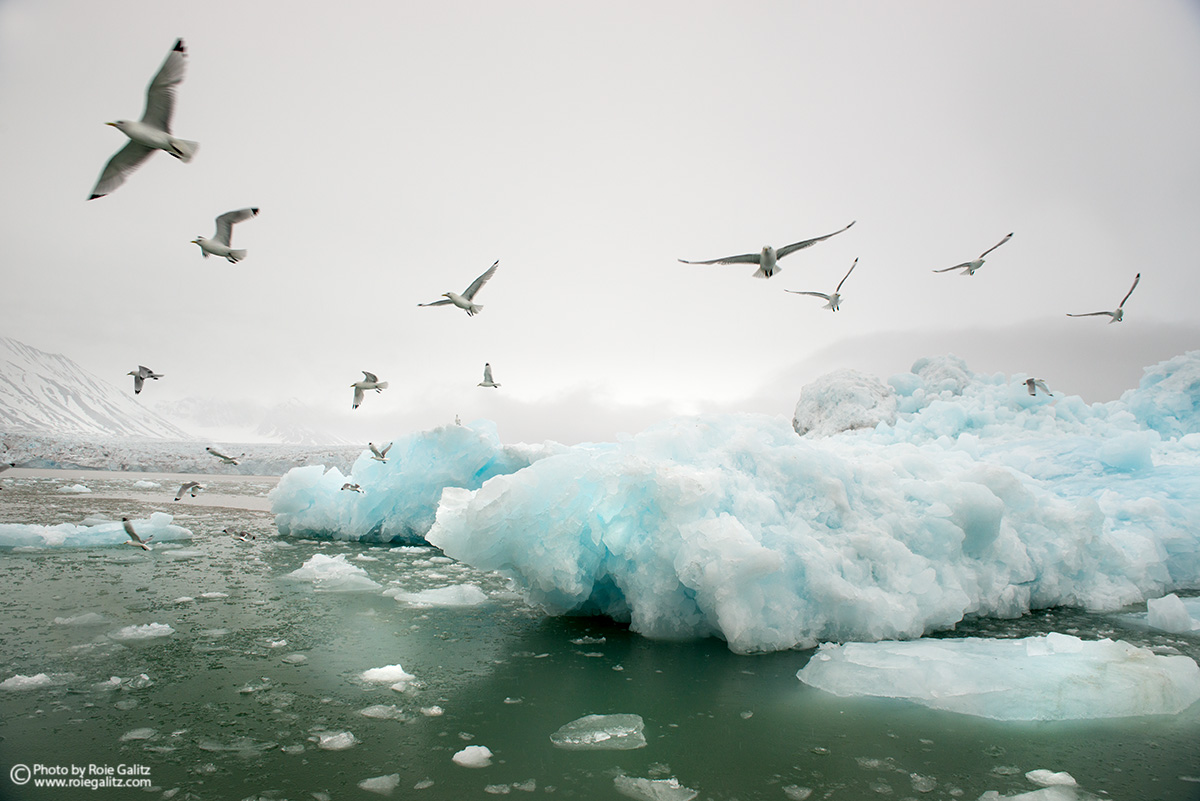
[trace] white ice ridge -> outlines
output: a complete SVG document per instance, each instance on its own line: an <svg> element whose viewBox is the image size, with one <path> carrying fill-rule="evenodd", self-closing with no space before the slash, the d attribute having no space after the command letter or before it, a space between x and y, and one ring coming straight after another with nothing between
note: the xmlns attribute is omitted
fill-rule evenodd
<svg viewBox="0 0 1200 801"><path fill-rule="evenodd" d="M92 525L62 523L52 526L25 524L0 524L0 548L83 548L121 545L131 540L123 528L122 521L96 522ZM172 524L173 516L156 511L147 518L132 519L134 527L143 540L153 537L152 543L192 539L192 534L189 530Z"/></svg>
<svg viewBox="0 0 1200 801"><path fill-rule="evenodd" d="M721 636L738 653L812 646L824 641L905 639L952 627L968 615L1011 617L1058 604L1107 611L1200 583L1200 354L1198 350L1148 369L1141 386L1114 402L1089 406L1076 396L1029 396L1022 376L977 376L955 357L920 360L912 372L889 379L898 407L895 423L823 436L800 436L782 419L758 415L718 415L670 420L612 445L569 447L475 489L446 486L428 540L455 559L511 577L530 599L553 614L601 614L630 622L633 630L654 638ZM320 504L320 493L298 502Z"/></svg>
<svg viewBox="0 0 1200 801"><path fill-rule="evenodd" d="M424 543L424 536L434 521L437 503L444 486L476 489L494 475L514 472L527 466L549 446L502 446L493 422L477 421L465 426L451 425L395 439L384 463L374 458L365 448L347 476L335 468L327 472L321 464L299 468L287 472L269 496L279 532L285 535L328 537L335 539L403 543ZM346 483L357 484L362 492L342 491Z"/></svg>
<svg viewBox="0 0 1200 801"><path fill-rule="evenodd" d="M933 708L1000 720L1066 720L1178 713L1200 699L1200 668L1190 657L1158 655L1125 642L1108 640L1085 641L1070 635L1053 633L1024 639L1000 640L969 638L823 645L796 677L808 685L843 697L868 696L904 699Z"/></svg>

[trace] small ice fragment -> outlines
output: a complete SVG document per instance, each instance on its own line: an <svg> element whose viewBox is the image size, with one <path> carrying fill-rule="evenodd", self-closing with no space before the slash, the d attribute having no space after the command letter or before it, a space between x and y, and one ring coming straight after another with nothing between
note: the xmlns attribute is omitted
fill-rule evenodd
<svg viewBox="0 0 1200 801"><path fill-rule="evenodd" d="M382 719L405 720L407 717L403 710L393 705L383 705L379 704L366 707L358 713L363 716L374 719Z"/></svg>
<svg viewBox="0 0 1200 801"><path fill-rule="evenodd" d="M360 742L351 731L338 731L336 732L319 732L317 741L318 747L324 750L344 750L352 747Z"/></svg>
<svg viewBox="0 0 1200 801"><path fill-rule="evenodd" d="M452 761L461 766L471 768L483 768L491 765L492 752L486 746L472 745L466 747L453 755Z"/></svg>
<svg viewBox="0 0 1200 801"><path fill-rule="evenodd" d="M1175 593L1160 598L1147 600L1147 624L1153 628L1172 633L1188 633L1199 627L1200 623L1192 619L1187 608L1182 600Z"/></svg>
<svg viewBox="0 0 1200 801"><path fill-rule="evenodd" d="M57 491L63 493L91 493L92 489L80 484L71 485L59 487Z"/></svg>
<svg viewBox="0 0 1200 801"><path fill-rule="evenodd" d="M535 779L532 778L524 782L514 783L511 785L514 790L525 792L536 792L537 784Z"/></svg>
<svg viewBox="0 0 1200 801"><path fill-rule="evenodd" d="M433 706L425 707L420 710L422 714L428 717L436 717L444 714L444 709L434 704Z"/></svg>
<svg viewBox="0 0 1200 801"><path fill-rule="evenodd" d="M95 612L89 612L69 617L57 617L52 621L57 625L82 626L97 625L102 623L106 620L103 616Z"/></svg>
<svg viewBox="0 0 1200 801"><path fill-rule="evenodd" d="M417 782L412 789L419 790L427 789L430 787L434 786L434 780L427 778Z"/></svg>
<svg viewBox="0 0 1200 801"><path fill-rule="evenodd" d="M933 791L937 786L937 781L933 777L912 773L910 779L914 790L921 793L927 793Z"/></svg>
<svg viewBox="0 0 1200 801"><path fill-rule="evenodd" d="M293 653L285 655L280 660L288 664L299 665L303 664L308 661L308 657L306 655L299 653Z"/></svg>
<svg viewBox="0 0 1200 801"><path fill-rule="evenodd" d="M141 740L147 740L154 739L158 733L155 728L140 728L132 730L124 734L120 738L121 742Z"/></svg>
<svg viewBox="0 0 1200 801"><path fill-rule="evenodd" d="M676 778L660 779L634 778L622 775L614 777L615 789L623 795L642 801L690 801L698 796L698 791L682 786Z"/></svg>
<svg viewBox="0 0 1200 801"><path fill-rule="evenodd" d="M797 785L789 785L782 788L785 795L792 801L805 801L811 796L813 792L812 788L804 787Z"/></svg>
<svg viewBox="0 0 1200 801"><path fill-rule="evenodd" d="M24 690L33 689L46 686L53 684L53 680L45 673L39 673L33 676L27 676L18 674L0 683L0 689L11 690Z"/></svg>
<svg viewBox="0 0 1200 801"><path fill-rule="evenodd" d="M481 588L473 584L464 584L413 592L392 591L385 593L391 595L398 602L418 607L458 607L479 605L487 601L488 597Z"/></svg>
<svg viewBox="0 0 1200 801"><path fill-rule="evenodd" d="M143 640L169 636L174 633L174 629L167 624L155 623L140 625L133 625L122 628L110 635L113 639L124 640Z"/></svg>
<svg viewBox="0 0 1200 801"><path fill-rule="evenodd" d="M508 784L500 784L496 785L487 785L484 787L484 791L490 794L510 794L512 787Z"/></svg>
<svg viewBox="0 0 1200 801"><path fill-rule="evenodd" d="M382 795L390 795L398 785L400 780L398 772L386 775L365 779L358 782L358 787L366 791L376 793Z"/></svg>
<svg viewBox="0 0 1200 801"><path fill-rule="evenodd" d="M1055 772L1045 769L1038 769L1030 771L1025 774L1026 778L1033 783L1044 787L1057 786L1068 786L1073 787L1078 785L1076 781L1068 772Z"/></svg>
<svg viewBox="0 0 1200 801"><path fill-rule="evenodd" d="M391 665L369 669L360 674L360 678L366 682L395 684L408 682L413 680L417 677L407 673L399 663Z"/></svg>
<svg viewBox="0 0 1200 801"><path fill-rule="evenodd" d="M225 598L229 597L228 593L221 592L217 591L207 592L201 593L200 597L208 599L218 599Z"/></svg>
<svg viewBox="0 0 1200 801"><path fill-rule="evenodd" d="M551 741L558 747L570 750L630 750L645 747L647 742L643 733L644 723L641 717L635 714L615 714L611 715L588 715L564 725L550 736Z"/></svg>

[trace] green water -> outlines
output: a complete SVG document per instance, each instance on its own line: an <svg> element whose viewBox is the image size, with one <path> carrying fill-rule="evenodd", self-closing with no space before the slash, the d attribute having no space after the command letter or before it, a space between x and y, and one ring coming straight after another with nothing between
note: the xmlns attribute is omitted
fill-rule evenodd
<svg viewBox="0 0 1200 801"><path fill-rule="evenodd" d="M602 619L547 619L508 590L504 581L443 558L435 550L284 540L275 535L264 497L270 480L230 480L206 497L174 503L177 476L161 479L162 489L134 488L138 475L30 477L11 470L0 493L0 522L54 524L101 513L115 519L164 510L196 535L192 541L145 552L121 547L0 553L0 679L48 673L51 686L0 692L0 798L367 799L380 797L357 786L363 779L398 774L393 799L525 798L620 799L613 777L674 778L706 799L973 799L992 789L1006 795L1038 789L1023 774L1036 768L1070 772L1090 794L1125 801L1200 799L1200 703L1181 715L1085 722L1001 723L880 699L839 699L806 687L795 678L811 651L736 657L720 641L650 642ZM381 592L331 593L285 577L315 553L344 554L383 587L411 591L473 582L490 596L486 604L460 608L420 608L399 603ZM1200 659L1200 642L1139 628L1131 617L1053 610L1020 620L963 624L959 634L1023 636L1052 631L1125 639L1138 645L1169 646ZM587 714L636 713L644 719L647 747L629 751L566 751L548 739L559 727ZM151 789L56 790L12 783L8 770L15 765L143 767ZM417 678L401 692L360 679L366 669L397 664ZM461 768L451 757L468 745L485 745L494 755L489 767ZM173 634L143 640L116 640L119 629L152 623L169 625ZM323 750L320 739L349 731L356 742L344 750ZM359 713L372 705L395 706L400 719L373 719ZM241 544L220 532L227 527L250 530L258 539ZM64 494L57 489L78 482L92 488L91 494ZM202 505L215 499L246 509Z"/></svg>

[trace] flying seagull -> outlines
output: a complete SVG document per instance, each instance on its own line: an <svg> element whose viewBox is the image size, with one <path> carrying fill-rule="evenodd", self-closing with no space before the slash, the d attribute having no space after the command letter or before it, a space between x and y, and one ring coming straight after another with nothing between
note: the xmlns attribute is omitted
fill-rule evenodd
<svg viewBox="0 0 1200 801"><path fill-rule="evenodd" d="M190 242L198 245L202 252L204 259L211 255L224 258L231 263L236 263L246 257L247 251L243 249L231 249L232 228L234 224L253 218L259 213L259 208L251 207L228 212L222 214L216 218L216 231L212 240L199 236Z"/></svg>
<svg viewBox="0 0 1200 801"><path fill-rule="evenodd" d="M1130 289L1115 310L1111 311L1103 311L1081 314L1066 314L1070 317L1080 317L1105 315L1110 316L1109 324L1122 321L1123 317L1123 306L1130 296L1140 281L1140 273L1138 273Z"/></svg>
<svg viewBox="0 0 1200 801"><path fill-rule="evenodd" d="M343 484L340 490L347 490L362 493L363 491L357 483L352 483L348 482Z"/></svg>
<svg viewBox="0 0 1200 801"><path fill-rule="evenodd" d="M190 494L191 497L195 497L197 493L202 487L198 482L190 481L182 484L173 500L177 501L181 500L185 494Z"/></svg>
<svg viewBox="0 0 1200 801"><path fill-rule="evenodd" d="M244 453L235 458L236 457L230 457L220 453L211 447L206 447L207 452L221 460L223 464L236 465L240 463L235 459L245 457Z"/></svg>
<svg viewBox="0 0 1200 801"><path fill-rule="evenodd" d="M1040 389L1048 395L1053 396L1053 394L1048 388L1043 379L1029 378L1024 381L1030 395L1035 396L1038 388Z"/></svg>
<svg viewBox="0 0 1200 801"><path fill-rule="evenodd" d="M483 377L483 381L476 386L492 388L498 388L500 385L494 382L490 363L485 363Z"/></svg>
<svg viewBox="0 0 1200 801"><path fill-rule="evenodd" d="M959 264L948 268L933 270L933 272L938 273L948 272L959 269L963 270L962 275L972 275L984 264L985 256L1011 239L1013 235L1011 232L995 245L981 253L977 259Z"/></svg>
<svg viewBox="0 0 1200 801"><path fill-rule="evenodd" d="M142 548L147 551L151 551L151 547L148 543L154 537L152 535L143 539L136 532L132 522L126 517L122 517L123 526L125 531L130 538L124 544Z"/></svg>
<svg viewBox="0 0 1200 801"><path fill-rule="evenodd" d="M827 308L835 312L839 310L840 298L840 289L857 264L857 257L854 262L835 290L831 295L812 291L804 291L784 290L794 294L809 295L824 298L827 302L823 308Z"/></svg>
<svg viewBox="0 0 1200 801"><path fill-rule="evenodd" d="M385 463L387 462L386 455L392 446L392 443L389 443L381 449L377 448L374 444L369 442L369 448L373 454L371 458L378 461Z"/></svg>
<svg viewBox="0 0 1200 801"><path fill-rule="evenodd" d="M452 304L466 311L468 316L473 316L482 310L483 306L472 303L474 297L494 274L498 266L498 259L488 270L474 280L466 290L460 295L453 292L443 292L443 300L434 301L429 303L419 303L418 306L436 306Z"/></svg>
<svg viewBox="0 0 1200 801"><path fill-rule="evenodd" d="M763 247L759 253L738 255L703 261L678 260L686 264L757 264L758 268L753 277L768 278L783 269L776 264L778 260L794 252L808 247L818 242L825 240L845 231L855 224L854 220L844 228L826 235L790 244L778 249L768 245Z"/></svg>
<svg viewBox="0 0 1200 801"><path fill-rule="evenodd" d="M182 39L178 39L160 69L151 82L147 90L146 106L140 121L121 120L105 123L118 129L131 140L109 160L88 200L105 196L116 189L156 150L162 150L185 163L190 162L199 146L197 142L179 139L170 134L170 125L174 107L176 87L183 81L186 64L186 49Z"/></svg>
<svg viewBox="0 0 1200 801"><path fill-rule="evenodd" d="M380 382L375 374L366 371L362 371L365 377L364 380L356 382L351 385L355 390L352 409L357 409L363 400L365 390L369 390L374 389L377 393L388 387L388 382Z"/></svg>
<svg viewBox="0 0 1200 801"><path fill-rule="evenodd" d="M126 374L134 377L134 390L135 394L139 394L142 390L145 379L152 379L157 380L164 376L161 374L156 374L150 369L144 366L139 366L137 371L131 371Z"/></svg>

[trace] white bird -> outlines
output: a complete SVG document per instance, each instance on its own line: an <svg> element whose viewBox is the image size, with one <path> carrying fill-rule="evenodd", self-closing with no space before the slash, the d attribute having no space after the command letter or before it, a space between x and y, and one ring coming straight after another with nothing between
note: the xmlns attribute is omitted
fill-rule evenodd
<svg viewBox="0 0 1200 801"><path fill-rule="evenodd" d="M352 483L348 482L343 484L340 490L347 490L362 493L363 491L357 483Z"/></svg>
<svg viewBox="0 0 1200 801"><path fill-rule="evenodd" d="M355 390L352 409L357 409L362 402L364 397L364 391L374 389L377 393L388 387L388 382L380 382L374 374L366 371L362 371L365 377L362 381L356 382L351 385Z"/></svg>
<svg viewBox="0 0 1200 801"><path fill-rule="evenodd" d="M1053 394L1048 388L1043 379L1027 378L1025 383L1029 393L1032 396L1036 395L1037 389L1040 389L1048 395L1053 396Z"/></svg>
<svg viewBox="0 0 1200 801"><path fill-rule="evenodd" d="M378 461L385 463L387 462L386 455L392 446L392 443L389 443L381 449L378 448L369 442L369 448L373 454L371 458Z"/></svg>
<svg viewBox="0 0 1200 801"><path fill-rule="evenodd" d="M156 374L150 369L144 366L139 366L137 371L131 371L126 374L134 377L134 390L135 394L139 394L142 390L145 379L152 379L157 380L164 376L161 374Z"/></svg>
<svg viewBox="0 0 1200 801"><path fill-rule="evenodd" d="M235 539L241 542L248 542L256 539L255 535L246 532L225 528L222 532L230 535Z"/></svg>
<svg viewBox="0 0 1200 801"><path fill-rule="evenodd" d="M245 452L237 457L230 457L220 453L211 447L206 447L207 452L221 460L224 464L237 465L239 464L236 458L241 458L245 456Z"/></svg>
<svg viewBox="0 0 1200 801"><path fill-rule="evenodd" d="M198 482L190 481L182 484L173 500L177 501L181 500L185 494L190 494L191 497L195 497L197 493L202 487Z"/></svg>
<svg viewBox="0 0 1200 801"><path fill-rule="evenodd" d="M1122 321L1123 317L1123 306L1130 296L1140 281L1140 272L1136 275L1132 286L1116 309L1112 311L1101 311L1083 314L1074 314L1068 313L1067 316L1072 317L1080 317L1106 315L1111 317L1109 324Z"/></svg>
<svg viewBox="0 0 1200 801"><path fill-rule="evenodd" d="M498 266L498 259L490 268L474 280L462 294L451 292L442 293L445 299L427 303L419 303L418 306L436 306L452 304L466 311L468 316L473 316L482 310L483 306L472 303L474 297L478 292L494 274Z"/></svg>
<svg viewBox="0 0 1200 801"><path fill-rule="evenodd" d="M131 140L109 160L88 200L94 199L107 195L116 189L156 150L162 150L185 163L190 162L199 146L197 142L176 138L170 134L176 87L183 81L186 64L186 49L182 39L178 39L147 89L146 105L140 121L120 120L104 124L117 128Z"/></svg>
<svg viewBox="0 0 1200 801"><path fill-rule="evenodd" d="M462 425L460 416L456 413L455 420L455 425L460 426Z"/></svg>
<svg viewBox="0 0 1200 801"><path fill-rule="evenodd" d="M824 298L827 302L823 308L828 308L835 312L839 310L840 300L840 289L857 264L857 257L851 267L832 294L828 294L812 291L804 291L784 290L794 294L808 295Z"/></svg>
<svg viewBox="0 0 1200 801"><path fill-rule="evenodd" d="M131 521L126 517L122 517L123 528L131 540L125 541L125 544L142 548L147 551L151 551L151 547L148 543L153 539L153 535L142 539L136 532Z"/></svg>
<svg viewBox="0 0 1200 801"><path fill-rule="evenodd" d="M492 388L498 388L500 385L494 382L490 363L485 363L483 377L483 381L476 386Z"/></svg>
<svg viewBox="0 0 1200 801"><path fill-rule="evenodd" d="M1013 235L1011 232L995 245L981 253L977 259L959 264L948 268L933 270L933 272L938 273L948 272L959 269L963 270L963 275L972 275L983 265L985 256L1011 239Z"/></svg>
<svg viewBox="0 0 1200 801"><path fill-rule="evenodd" d="M202 252L204 259L211 255L224 258L231 263L236 263L246 257L247 251L243 249L232 249L231 244L232 228L234 224L253 218L259 213L259 207L251 207L224 213L216 218L216 229L213 239L208 239L200 235L190 242L198 245Z"/></svg>
<svg viewBox="0 0 1200 801"><path fill-rule="evenodd" d="M818 242L825 240L845 231L855 224L854 220L844 228L826 235L794 243L778 249L768 245L764 246L759 253L738 255L703 261L690 261L681 259L677 260L686 264L738 264L742 263L759 265L758 270L754 273L754 277L768 278L783 269L776 264L778 260L794 252L808 247Z"/></svg>

